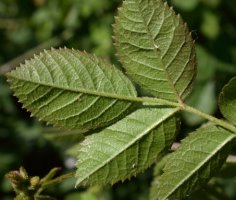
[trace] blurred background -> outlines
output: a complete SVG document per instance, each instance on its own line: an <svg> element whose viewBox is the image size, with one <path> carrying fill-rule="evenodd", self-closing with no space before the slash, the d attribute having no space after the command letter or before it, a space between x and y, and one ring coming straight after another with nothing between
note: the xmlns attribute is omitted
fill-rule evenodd
<svg viewBox="0 0 236 200"><path fill-rule="evenodd" d="M33 118L26 112L12 95L4 75L9 70L41 50L60 46L84 50L110 60L115 64L120 66L115 57L115 51L112 45L112 25L117 7L121 4L121 0L0 0L0 7L0 137L0 200L12 200L14 195L8 181L4 178L4 174L11 170L18 169L22 164L30 174L43 176L53 167L62 167L64 172L72 168L73 159L66 151L67 146L60 144L60 137L57 143L52 143L51 139L55 140L56 136L51 130L45 129L43 124ZM217 117L221 117L217 107L217 97L223 85L227 83L230 78L236 75L236 0L170 0L169 3L174 6L176 11L181 14L188 25L196 44L198 67L198 74L194 90L187 102L193 106ZM75 179L71 179L47 192L59 200L118 200L122 199L137 200L146 200L152 172L151 168L145 173L122 184L118 183L111 187L74 190ZM204 199L215 200L236 199L236 165L228 164L219 176L211 180L208 185L201 188L189 199ZM180 117L184 120L181 125L181 132L176 140L180 140L193 130L201 125L204 121L200 118L185 113ZM79 139L76 135L74 140L68 142L73 142Z"/></svg>

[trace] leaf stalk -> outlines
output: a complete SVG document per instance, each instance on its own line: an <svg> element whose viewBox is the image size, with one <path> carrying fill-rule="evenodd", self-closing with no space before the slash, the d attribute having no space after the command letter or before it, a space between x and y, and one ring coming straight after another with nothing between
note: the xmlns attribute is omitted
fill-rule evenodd
<svg viewBox="0 0 236 200"><path fill-rule="evenodd" d="M192 107L185 104L185 106L183 110L197 115L210 121L224 128L227 128L225 129L232 131L235 135L236 133L236 127L230 123L222 119L219 119L215 117L201 111L197 109Z"/></svg>
<svg viewBox="0 0 236 200"><path fill-rule="evenodd" d="M157 98L145 97L132 97L125 100L128 100L137 102L150 103L154 103L159 105L163 105L177 107L181 110L192 113L210 121L236 134L236 127L232 124L222 119L219 119L215 117L201 111L184 103L174 102L167 100Z"/></svg>

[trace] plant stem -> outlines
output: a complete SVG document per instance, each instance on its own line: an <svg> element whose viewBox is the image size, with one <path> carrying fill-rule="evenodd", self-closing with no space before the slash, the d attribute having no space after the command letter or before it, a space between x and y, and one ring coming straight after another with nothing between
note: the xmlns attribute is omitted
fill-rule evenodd
<svg viewBox="0 0 236 200"><path fill-rule="evenodd" d="M181 110L189 112L199 116L212 122L226 129L232 131L235 135L236 133L236 127L232 124L228 122L210 115L201 111L186 104L182 103L174 102L167 100L155 98L143 97L135 97L137 98L128 99L131 100L138 102L154 103L164 105L176 107L179 107L180 109Z"/></svg>
<svg viewBox="0 0 236 200"><path fill-rule="evenodd" d="M147 103L155 105L165 106L169 106L177 108L180 110L186 111L195 114L208 120L214 123L231 131L235 134L236 134L236 127L232 124L223 120L216 118L215 117L196 109L180 101L178 102L173 101L154 97L144 97L128 96L124 96L115 94L111 94L103 92L85 89L77 88L76 89L72 88L68 89L60 86L55 88L59 89L66 90L74 92L78 92L86 94L91 95L99 96L107 98L118 99L124 101L136 102L141 103ZM35 83L40 84L44 86L51 87L55 87L55 85L48 84L44 84L39 82L33 82L31 83ZM13 75L7 75L10 77ZM24 81L26 80L22 79L20 79Z"/></svg>
<svg viewBox="0 0 236 200"><path fill-rule="evenodd" d="M185 104L184 105L182 109L183 110L197 115L210 121L214 123L231 131L236 134L236 127L233 125L223 120L216 118L215 117L201 111L197 109L192 107Z"/></svg>
<svg viewBox="0 0 236 200"><path fill-rule="evenodd" d="M74 177L75 173L76 172L69 172L69 173L62 175L50 181L49 181L42 185L42 188L45 189L53 185L54 185L58 184L67 179L72 178Z"/></svg>
<svg viewBox="0 0 236 200"><path fill-rule="evenodd" d="M41 187L39 188L35 194L37 196L41 194L44 190L54 185L59 184L65 180L71 178L73 178L75 174L75 172L70 172L66 174L64 174L54 179L47 181L44 182L44 180L41 184Z"/></svg>

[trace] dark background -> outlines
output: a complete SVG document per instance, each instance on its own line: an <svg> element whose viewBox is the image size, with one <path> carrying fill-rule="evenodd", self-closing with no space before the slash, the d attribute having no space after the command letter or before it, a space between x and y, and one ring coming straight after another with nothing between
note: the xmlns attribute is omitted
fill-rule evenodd
<svg viewBox="0 0 236 200"><path fill-rule="evenodd" d="M63 46L87 51L110 60L115 64L119 65L114 55L115 51L112 45L112 25L117 7L121 4L121 0L0 0L0 7L0 136L0 200L13 200L13 193L8 181L4 178L4 174L11 170L18 169L22 164L31 175L43 176L53 167L62 166L64 171L69 170L71 158L65 152L65 146L53 143L49 138L44 136L44 125L33 118L26 112L12 95L3 73L15 67L26 58L44 48ZM188 25L193 37L196 41L196 45L198 65L198 75L194 90L188 101L191 105L217 117L221 117L217 107L218 94L225 83L236 74L236 0L173 0L169 3L174 6L176 11L181 14ZM74 180L67 181L47 192L60 199L71 200L118 200L122 199L137 200L146 200L151 177L151 169L147 172L123 184L119 183L112 187L108 187L103 190L96 187L85 192L85 189L74 190ZM236 199L236 166L227 164L226 170L193 195L189 199L207 199L211 200L222 199ZM189 132L200 126L204 121L197 117L184 113L181 117L183 121L178 139L179 140L186 136Z"/></svg>

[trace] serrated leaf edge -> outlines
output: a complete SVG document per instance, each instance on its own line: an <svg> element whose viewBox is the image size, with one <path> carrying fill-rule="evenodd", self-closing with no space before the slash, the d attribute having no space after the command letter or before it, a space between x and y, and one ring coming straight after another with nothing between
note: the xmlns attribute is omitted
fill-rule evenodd
<svg viewBox="0 0 236 200"><path fill-rule="evenodd" d="M142 138L152 130L158 126L166 120L172 116L177 112L179 111L179 108L175 108L171 113L163 118L162 118L154 123L154 124L143 132L143 134L139 135L123 148L122 151L116 152L118 153L111 158L105 162L103 163L95 169L88 175L81 180L76 182L75 188L76 186L76 188L80 185L86 186L88 184L83 184L84 181L90 176L110 162L116 157L120 154L123 153L124 149L126 149L125 150L129 148L135 143ZM76 157L79 157L80 150L78 150L78 156ZM77 178L80 175L76 175ZM78 162L77 160L76 164L76 166ZM122 181L124 181L123 179Z"/></svg>
<svg viewBox="0 0 236 200"><path fill-rule="evenodd" d="M225 85L224 86L222 89L218 98L218 103L220 111L225 118L229 121L234 124L234 122L230 121L232 120L227 118L229 117L227 117L222 109L221 103L223 98L225 98L225 91L234 81L236 84L236 77L232 77L234 78L231 78L227 84Z"/></svg>
<svg viewBox="0 0 236 200"><path fill-rule="evenodd" d="M189 179L193 174L197 173L198 170L203 166L215 155L227 144L233 139L235 138L235 135L231 134L231 136L229 136L227 140L224 141L224 143L222 143L216 148L214 152L207 157L207 158L202 161L203 162L198 163L198 167L191 173L183 179L182 180L174 189L173 187L173 190L169 192L169 194L163 198L163 200L168 199L169 196L180 187L181 187L181 185ZM157 199L160 200L162 199Z"/></svg>
<svg viewBox="0 0 236 200"><path fill-rule="evenodd" d="M74 92L78 92L90 95L94 95L104 97L117 99L124 100L128 100L133 99L131 98L136 96L125 96L107 93L94 91L95 90L81 89L82 88L75 89L63 87L61 87L50 84L43 83L35 81L32 81L17 77L17 76L12 75L12 71L11 71L6 74L7 77L15 78L18 80L19 80L32 83L37 84L44 86L51 87L68 91ZM122 72L113 65L108 62L108 61L97 57L93 55L88 54L84 51L85 52L82 52L78 50L63 48L56 49L52 48L51 50L44 50L44 53L47 53L51 51L57 51L64 50L73 51L87 57L92 60L95 61L96 58L99 61L105 62L105 63L110 65L112 70L114 70L118 72L120 74L124 75ZM34 55L34 57L30 59L25 61L25 64L28 64L26 63L35 59L39 59L39 57L43 54L41 51L39 55ZM15 68L14 72L16 70L24 67L24 64L20 64L20 66ZM134 85L133 87L134 91L136 91ZM6 81L11 82L9 79ZM131 82L128 78L127 79Z"/></svg>
<svg viewBox="0 0 236 200"><path fill-rule="evenodd" d="M185 89L183 91L181 95L179 95L175 87L175 86L169 76L162 62L161 60L162 68L164 70L170 83L172 87L174 92L177 99L180 104L183 104L184 100L188 97L191 92L193 87L194 81L196 79L197 73L196 57L196 53L194 53L193 58L195 60L195 64L193 68L193 73L194 73L191 80L189 82ZM116 25L119 20L118 17L122 9L123 3L128 0L124 0L122 3L122 4L118 9L118 11L115 17L115 21L112 25L113 29L113 33L114 35L112 36L113 42L114 47L116 48L116 52L115 54L118 59L121 63L125 63L119 55L118 50L119 46L118 46L116 41L120 40L119 39L117 34L116 34L117 30ZM159 0L164 4L164 7L169 9L170 10L171 10L175 17L179 18L180 19L180 23L186 28L186 31L188 31L192 42L192 47L194 47L195 41L192 37L192 33L190 32L186 22L184 22L179 13L177 15L173 8L173 6L169 6L167 2L163 2L163 0ZM158 51L156 50L160 48L155 44L155 41L153 41L153 50ZM182 96L187 89L188 89L188 92L184 94L186 95L184 96ZM150 36L150 40L153 40L152 36L151 38ZM194 49L196 48L192 48L191 51ZM123 68L126 70L124 67Z"/></svg>

